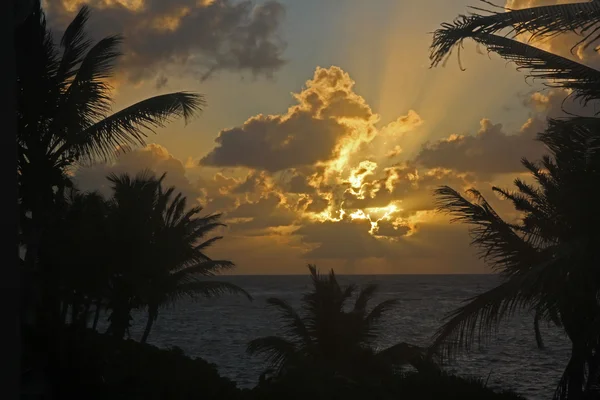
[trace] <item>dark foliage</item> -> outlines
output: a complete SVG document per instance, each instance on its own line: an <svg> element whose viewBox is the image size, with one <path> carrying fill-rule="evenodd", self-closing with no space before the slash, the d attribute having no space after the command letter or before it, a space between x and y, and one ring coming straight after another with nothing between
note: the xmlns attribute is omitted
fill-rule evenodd
<svg viewBox="0 0 600 400"><path fill-rule="evenodd" d="M95 400L121 399L125 400L148 399L164 400L193 399L241 399L241 392L231 380L219 376L216 366L198 358L193 359L186 357L179 348L167 350L129 340L123 340L89 330L84 331L67 328L61 332L60 346L48 348L47 337L28 331L23 339L29 352L42 351L51 352L50 363L47 367L47 372L52 384L54 398L61 399L77 398ZM31 367L27 353L25 359L25 368ZM31 384L25 375L24 386Z"/></svg>

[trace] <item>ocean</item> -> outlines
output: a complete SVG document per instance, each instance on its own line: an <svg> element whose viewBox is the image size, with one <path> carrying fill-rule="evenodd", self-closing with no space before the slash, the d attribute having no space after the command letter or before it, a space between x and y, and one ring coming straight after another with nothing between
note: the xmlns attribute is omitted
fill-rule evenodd
<svg viewBox="0 0 600 400"><path fill-rule="evenodd" d="M227 295L220 298L195 301L182 301L162 311L149 338L149 343L161 347L179 346L189 356L202 358L217 365L221 374L237 382L240 387L254 386L265 366L261 359L249 357L245 352L246 344L253 338L279 333L278 314L266 305L266 298L279 297L298 307L302 294L311 289L309 275L297 276L229 276L220 278L241 286L254 297L253 303L240 296ZM514 390L532 400L545 400L551 397L568 359L569 351L569 340L556 328L542 324L542 333L546 348L541 350L536 347L532 315L520 315L503 325L488 345L462 357L445 369L466 376L476 376L488 381L488 386ZM498 277L491 275L351 275L338 277L340 282L357 284L378 283L380 288L371 306L386 299L397 298L400 303L383 318L383 331L377 343L382 348L404 341L412 344L426 345L447 314L467 299L484 291L498 282ZM141 336L146 320L144 312L134 315L134 325L131 330L131 337L137 340Z"/></svg>

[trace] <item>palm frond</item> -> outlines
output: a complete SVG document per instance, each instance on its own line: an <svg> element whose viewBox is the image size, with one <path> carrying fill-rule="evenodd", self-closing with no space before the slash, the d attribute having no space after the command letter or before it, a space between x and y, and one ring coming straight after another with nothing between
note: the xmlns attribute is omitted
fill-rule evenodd
<svg viewBox="0 0 600 400"><path fill-rule="evenodd" d="M213 237L197 245L195 248L196 251L203 251L219 240L220 240L224 237L220 236L215 236L217 237Z"/></svg>
<svg viewBox="0 0 600 400"><path fill-rule="evenodd" d="M547 129L538 135L538 139L546 145L554 154L561 153L565 153L565 149L569 149L569 151L579 153L572 156L586 157L591 152L596 152L600 151L600 118L592 117L575 117L567 119L549 119Z"/></svg>
<svg viewBox="0 0 600 400"><path fill-rule="evenodd" d="M535 265L537 258L536 249L520 237L510 225L503 221L484 198L476 191L472 189L468 192L475 197L476 203L470 202L453 189L446 186L435 189L436 202L439 211L453 215L452 222L462 222L470 225L470 232L472 236L472 244L478 248L481 257L494 269L508 276L518 272L529 265Z"/></svg>
<svg viewBox="0 0 600 400"><path fill-rule="evenodd" d="M183 117L186 122L190 119L195 112L200 110L204 102L202 96L192 93L178 92L153 97L142 101L113 114L87 128L77 135L69 145L74 147L83 159L91 160L97 157L109 159L119 151L127 150L131 145L145 145L146 131L153 132L154 128L162 127L173 118Z"/></svg>
<svg viewBox="0 0 600 400"><path fill-rule="evenodd" d="M267 303L271 306L277 308L280 314L280 319L283 323L287 334L298 339L306 346L311 344L312 340L307 328L303 320L290 304L283 300L276 298L268 298Z"/></svg>
<svg viewBox="0 0 600 400"><path fill-rule="evenodd" d="M540 311L536 309L536 311L534 317L534 330L536 342L538 348L542 349L544 348L544 344L539 325L541 318L542 320L542 315Z"/></svg>
<svg viewBox="0 0 600 400"><path fill-rule="evenodd" d="M600 99L600 71L585 65L521 42L501 36L483 33L473 36L473 40L487 47L488 51L497 53L503 58L516 64L519 69L526 69L530 70L529 76L546 80L546 86L574 90L574 96L582 99L584 103L596 99Z"/></svg>
<svg viewBox="0 0 600 400"><path fill-rule="evenodd" d="M200 276L206 276L213 277L219 272L233 268L235 265L234 263L228 260L206 260L191 266L186 266L176 271L171 274L174 278L178 279L182 279L185 277L191 277L195 275Z"/></svg>
<svg viewBox="0 0 600 400"><path fill-rule="evenodd" d="M275 336L270 336L266 337L258 338L249 342L246 350L248 354L260 356L265 358L265 360L279 372L286 363L295 358L296 352L296 348L293 343L283 338Z"/></svg>
<svg viewBox="0 0 600 400"><path fill-rule="evenodd" d="M63 96L58 114L53 122L54 129L63 130L62 135L57 136L57 139L69 142L70 138L76 137L86 128L106 115L110 109L111 102L110 97L110 86L104 81L112 76L115 63L120 54L118 48L122 40L120 36L116 35L102 39L87 52L76 71L71 72L74 76L66 92ZM61 142L56 142L53 146L58 146Z"/></svg>
<svg viewBox="0 0 600 400"><path fill-rule="evenodd" d="M377 323L384 313L388 311L394 307L398 304L398 299L389 299L380 303L372 309L366 317L365 321L368 326L373 326L373 324Z"/></svg>
<svg viewBox="0 0 600 400"><path fill-rule="evenodd" d="M251 301L253 300L252 296L246 291L237 285L227 282L221 281L209 281L193 280L189 282L180 283L172 294L176 299L182 296L186 296L192 298L196 298L200 297L209 298L219 297L225 294L229 294L242 295Z"/></svg>
<svg viewBox="0 0 600 400"><path fill-rule="evenodd" d="M548 283L552 284L559 277L551 271L555 261L543 261L511 276L499 285L479 295L467 300L467 304L452 312L447 318L447 322L436 332L431 349L444 357L453 358L460 349L470 351L474 343L483 344L494 334L501 323L512 316L516 311L523 310L530 311L534 309L539 310L539 318L546 318L548 310L556 308L546 303L540 295L543 291L543 287Z"/></svg>
<svg viewBox="0 0 600 400"><path fill-rule="evenodd" d="M374 294L378 289L378 285L374 284L370 284L363 288L361 290L355 302L354 311L358 311L365 310L368 303L372 298Z"/></svg>
<svg viewBox="0 0 600 400"><path fill-rule="evenodd" d="M60 83L64 84L68 83L70 79L74 77L77 72L75 67L81 63L84 55L91 45L91 40L87 39L85 33L85 26L89 18L90 10L88 6L82 6L76 16L68 26L63 35L60 44L63 49L63 52L59 68L57 72L57 78Z"/></svg>
<svg viewBox="0 0 600 400"><path fill-rule="evenodd" d="M589 30L597 25L600 18L600 2L581 2L577 3L534 7L506 12L494 12L489 15L472 14L459 16L453 23L442 23L442 28L435 31L432 46L432 52L431 56L432 66L436 66L448 56L454 47L459 46L464 39L473 37L482 34L492 34L509 27L516 35L526 32L532 33L532 40L538 37L551 36L570 31L585 36L583 40L592 43L596 40L596 29Z"/></svg>

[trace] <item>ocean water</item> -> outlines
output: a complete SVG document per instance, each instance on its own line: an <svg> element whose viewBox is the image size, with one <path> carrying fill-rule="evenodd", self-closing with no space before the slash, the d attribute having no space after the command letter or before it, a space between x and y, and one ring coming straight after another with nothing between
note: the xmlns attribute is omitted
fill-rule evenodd
<svg viewBox="0 0 600 400"><path fill-rule="evenodd" d="M254 298L253 303L239 296L228 296L194 302L182 301L174 307L163 310L154 326L148 342L161 347L179 346L190 356L203 358L217 365L221 374L233 379L242 387L254 386L265 366L262 360L248 356L245 351L248 341L254 338L279 333L278 314L264 302L270 297L279 297L298 307L302 294L310 290L310 277L306 276L231 276L220 278L236 284L247 290ZM551 397L568 359L569 349L568 340L555 328L543 325L542 332L546 348L541 350L536 347L532 315L520 315L503 325L488 345L461 358L446 369L465 376L475 376L487 379L489 386L511 389L533 400L547 399ZM447 313L460 306L463 301L497 284L498 278L491 275L391 275L357 276L339 276L340 282L357 284L378 283L380 289L372 304L391 298L399 298L399 304L384 317L383 330L377 345L383 348L402 341L420 345L427 344ZM144 313L135 314L135 323L131 330L131 338L138 339L141 335L146 319Z"/></svg>

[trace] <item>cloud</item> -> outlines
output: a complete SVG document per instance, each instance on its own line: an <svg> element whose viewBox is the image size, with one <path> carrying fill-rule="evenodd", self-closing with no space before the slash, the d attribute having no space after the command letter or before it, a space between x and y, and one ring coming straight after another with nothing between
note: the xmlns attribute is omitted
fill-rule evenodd
<svg viewBox="0 0 600 400"><path fill-rule="evenodd" d="M233 220L232 233L256 226L264 231L270 223L272 228L299 229L291 235L301 237L301 243L311 249L305 253L305 257L339 258L342 253L348 253L343 259L363 259L371 257L386 257L380 249L390 247L386 243L416 233L415 215L433 208L431 193L434 184L441 184L450 174L423 172L421 178L415 165L394 165L389 153L392 148L396 157L401 154L401 142L408 133L413 134L425 122L414 109L383 126L378 128L379 117L370 107L362 96L354 92L354 81L339 67L333 66L329 68L317 68L303 90L293 95L296 103L283 114L254 116L238 127L221 131L216 141L217 145L199 164L227 168L251 169L247 176L230 189L229 193L239 197L239 207L226 215ZM245 215L250 210L261 210L261 217ZM341 230L336 238L328 237L329 232ZM343 243L357 243L351 251ZM273 200L273 194L282 202Z"/></svg>
<svg viewBox="0 0 600 400"><path fill-rule="evenodd" d="M286 113L279 115L258 115L247 120L242 126L221 131L216 140L217 146L199 162L204 165L216 166L245 167L273 172L294 168L312 165L330 160L338 156L340 151L340 142L351 137L361 135L371 136L374 132L372 125L378 118L362 98L353 92L354 81L342 70L335 66L327 69L317 68L312 79L306 82L306 88L294 96L298 104L289 108Z"/></svg>
<svg viewBox="0 0 600 400"><path fill-rule="evenodd" d="M551 118L559 118L571 115L584 116L595 116L600 109L600 103L597 101L591 101L586 104L579 100L575 100L568 90L561 89L552 89L541 92L535 92L527 94L523 100L523 104L531 109L536 117L540 119Z"/></svg>
<svg viewBox="0 0 600 400"><path fill-rule="evenodd" d="M287 183L286 190L288 193L301 194L312 194L316 192L316 190L313 186L309 185L308 178L306 175L300 173L293 175L291 179Z"/></svg>
<svg viewBox="0 0 600 400"><path fill-rule="evenodd" d="M133 175L147 169L153 171L157 176L167 173L164 181L166 186L175 186L177 190L188 198L188 204L193 205L198 198L202 196L202 191L188 180L183 162L170 154L166 148L158 144L150 144L145 147L121 154L115 162L110 164L97 164L93 166L80 168L76 171L74 179L81 190L97 190L106 196L111 196L110 182L105 178L110 174L121 174L126 173Z"/></svg>
<svg viewBox="0 0 600 400"><path fill-rule="evenodd" d="M535 140L537 134L544 129L545 123L538 119L529 119L522 127L519 132L513 135L509 135L504 132L501 124L493 124L489 119L481 119L480 124L480 130L474 135L452 135L445 139L425 145L416 157L414 162L427 168L444 168L464 172L469 172L481 175L491 175L512 172L519 172L523 170L519 160L523 157L530 159L538 159L544 152L543 144Z"/></svg>
<svg viewBox="0 0 600 400"><path fill-rule="evenodd" d="M230 0L173 0L165 1L141 0L48 0L45 8L54 31L62 32L82 5L87 4L93 9L89 27L95 39L115 34L123 34L125 38L121 65L125 74L130 81L137 82L147 78L152 78L169 67L183 68L204 80L219 71L247 71L255 76L264 75L269 77L286 63L283 57L284 43L279 34L284 12L284 6L276 1L267 1L257 5L249 0L234 1Z"/></svg>
<svg viewBox="0 0 600 400"><path fill-rule="evenodd" d="M370 225L368 221L362 220L354 221L347 219L339 222L325 221L326 222L307 223L294 232L294 234L300 236L303 243L310 245L313 248L306 252L304 256L309 259L325 259L329 258L340 259L359 259L373 257L382 258L389 254L389 249L384 242L369 234Z"/></svg>
<svg viewBox="0 0 600 400"><path fill-rule="evenodd" d="M281 198L277 195L270 195L255 202L250 202L242 204L234 210L226 214L226 219L233 222L227 222L233 232L237 234L241 231L256 230L261 230L263 234L267 234L269 229L285 226L290 226L299 216L283 204Z"/></svg>

